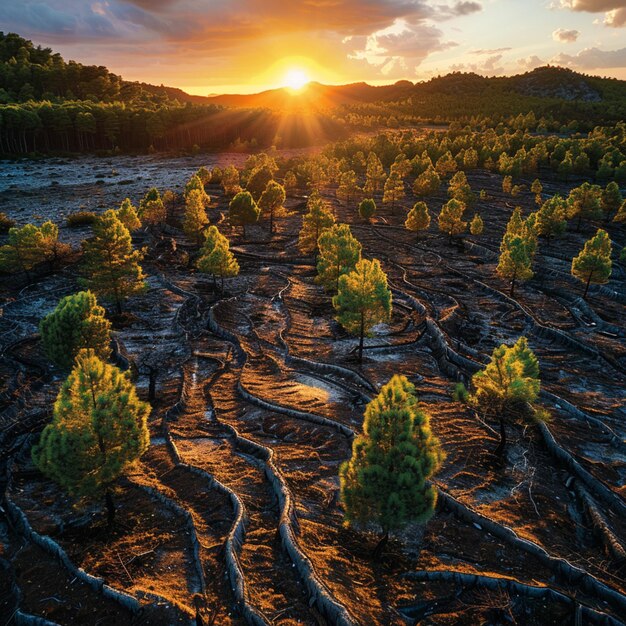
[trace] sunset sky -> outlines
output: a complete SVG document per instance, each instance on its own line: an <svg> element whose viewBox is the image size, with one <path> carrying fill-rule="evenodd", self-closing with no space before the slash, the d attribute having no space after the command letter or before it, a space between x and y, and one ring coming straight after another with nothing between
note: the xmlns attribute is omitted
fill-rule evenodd
<svg viewBox="0 0 626 626"><path fill-rule="evenodd" d="M318 0L3 0L0 4L0 30L16 32L82 63L103 65L127 79L175 86L195 94L234 92L247 93L308 79L334 84L361 81L377 84L403 79L420 80L453 70L474 71L488 75L519 73L550 62L588 73L626 78L626 0Z"/></svg>

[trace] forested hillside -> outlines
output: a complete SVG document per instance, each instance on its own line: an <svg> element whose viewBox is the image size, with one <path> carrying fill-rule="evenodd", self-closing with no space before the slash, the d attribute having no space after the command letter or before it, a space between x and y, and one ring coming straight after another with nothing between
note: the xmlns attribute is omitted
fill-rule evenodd
<svg viewBox="0 0 626 626"><path fill-rule="evenodd" d="M491 78L456 72L421 83L400 81L392 85L373 87L362 82L334 87L311 82L300 94L282 88L252 95L192 96L179 89L125 81L102 66L88 66L62 59L61 55L12 33L0 33L0 154L8 156L40 153L188 151L306 146L344 137L349 130L409 127L422 124L459 122L477 129L504 126L540 133L590 131L597 125L611 124L626 118L626 82L582 75L563 68L545 67L519 76Z"/></svg>

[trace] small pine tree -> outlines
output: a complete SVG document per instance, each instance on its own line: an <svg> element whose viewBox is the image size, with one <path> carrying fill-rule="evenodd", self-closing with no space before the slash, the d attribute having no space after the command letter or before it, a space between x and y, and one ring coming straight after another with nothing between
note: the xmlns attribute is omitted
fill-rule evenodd
<svg viewBox="0 0 626 626"><path fill-rule="evenodd" d="M419 197L429 196L437 193L441 185L441 179L439 175L431 165L430 167L419 175L416 179L413 185L413 192Z"/></svg>
<svg viewBox="0 0 626 626"><path fill-rule="evenodd" d="M240 175L238 170L234 165L229 165L223 170L221 182L226 196L234 196L241 191L240 182Z"/></svg>
<svg viewBox="0 0 626 626"><path fill-rule="evenodd" d="M602 187L585 182L581 185L571 190L567 200L569 209L568 216L569 219L577 218L576 232L580 232L580 227L583 219L592 220L599 219L602 215L601 201Z"/></svg>
<svg viewBox="0 0 626 626"><path fill-rule="evenodd" d="M196 199L201 205L202 209L206 208L210 202L210 198L205 191L204 184L201 179L197 174L193 174L187 183L184 190L184 195L185 201L188 201L191 194L195 192Z"/></svg>
<svg viewBox="0 0 626 626"><path fill-rule="evenodd" d="M328 291L338 290L340 276L352 271L361 257L361 245L351 232L350 227L346 224L336 224L320 233L318 243L319 255L317 261L317 274L316 282L323 285Z"/></svg>
<svg viewBox="0 0 626 626"><path fill-rule="evenodd" d="M448 191L448 196L464 203L467 207L471 207L475 204L476 198L475 194L472 191L464 171L457 171L450 181Z"/></svg>
<svg viewBox="0 0 626 626"><path fill-rule="evenodd" d="M205 203L203 197L204 192L193 187L186 196L185 212L183 220L183 229L186 235L198 245L202 242L202 233L209 221L205 208Z"/></svg>
<svg viewBox="0 0 626 626"><path fill-rule="evenodd" d="M359 338L358 359L362 363L362 357L364 337L369 335L373 326L379 323L387 322L391 318L392 304L392 296L387 284L387 277L381 268L378 260L361 259L356 265L353 271L340 277L337 295L333 297L332 302L337 314L336 319L350 334L358 334Z"/></svg>
<svg viewBox="0 0 626 626"><path fill-rule="evenodd" d="M613 222L619 223L626 222L626 199L621 205L617 213L613 219Z"/></svg>
<svg viewBox="0 0 626 626"><path fill-rule="evenodd" d="M0 248L0 271L6 272L23 271L29 277L31 271L38 265L46 261L52 261L66 252L68 247L58 242L58 227L51 222L46 222L39 227L30 224L20 227L9 228L7 244Z"/></svg>
<svg viewBox="0 0 626 626"><path fill-rule="evenodd" d="M94 238L83 243L84 261L84 270L87 277L80 281L97 295L111 300L115 303L117 310L121 315L123 301L129 296L143 292L146 288L144 272L139 264L142 259L142 254L138 251L132 249L131 237L127 228L120 222L114 210L108 210L93 224Z"/></svg>
<svg viewBox="0 0 626 626"><path fill-rule="evenodd" d="M590 283L599 284L603 284L607 283L612 271L612 263L611 259L612 249L610 238L605 230L598 229L597 234L586 242L582 251L573 259L571 269L572 275L585 284L585 288L583 298L586 298Z"/></svg>
<svg viewBox="0 0 626 626"><path fill-rule="evenodd" d="M303 223L299 235L298 247L301 253L306 254L318 254L318 240L320 235L324 229L329 228L335 223L335 218L328 208L326 204L317 192L312 193L307 202L307 212L303 217Z"/></svg>
<svg viewBox="0 0 626 626"><path fill-rule="evenodd" d="M252 196L256 203L260 200L262 194L268 186L269 182L273 180L273 174L272 169L266 165L253 170L246 186L246 189Z"/></svg>
<svg viewBox="0 0 626 626"><path fill-rule="evenodd" d="M386 180L384 187L383 200L382 198L383 204L389 204L391 207L391 211L393 215L397 201L400 202L405 198L405 193L404 182L397 173L398 172L393 171Z"/></svg>
<svg viewBox="0 0 626 626"><path fill-rule="evenodd" d="M129 198L125 198L117 211L117 216L121 223L131 232L133 232L141 228L142 225L138 215L137 210L132 203Z"/></svg>
<svg viewBox="0 0 626 626"><path fill-rule="evenodd" d="M451 199L447 203L443 205L438 220L438 227L441 232L446 233L449 237L451 243L453 238L457 237L465 232L467 228L467 222L462 220L466 207L463 203L455 199Z"/></svg>
<svg viewBox="0 0 626 626"><path fill-rule="evenodd" d="M215 285L217 276L221 278L221 290L223 293L224 283L224 278L237 276L240 269L236 259L230 249L228 239L220 233L216 226L210 226L204 244L200 252L196 265L201 272L213 275Z"/></svg>
<svg viewBox="0 0 626 626"><path fill-rule="evenodd" d="M110 354L110 323L105 317L105 310L98 305L95 295L89 291L82 291L75 294L64 297L57 305L54 311L42 319L39 326L43 346L48 357L61 368L68 369L72 367L75 358L81 349L85 349L102 359L107 359Z"/></svg>
<svg viewBox="0 0 626 626"><path fill-rule="evenodd" d="M619 187L615 181L610 181L602 192L601 197L601 208L604 214L606 221L609 222L618 211L622 205L623 199Z"/></svg>
<svg viewBox="0 0 626 626"><path fill-rule="evenodd" d="M437 161L435 165L435 169L437 173L441 176L445 176L453 173L457 171L457 165L456 161L449 150L440 157Z"/></svg>
<svg viewBox="0 0 626 626"><path fill-rule="evenodd" d="M287 193L290 194L297 188L297 180L296 176L292 170L285 173L283 184L284 182L284 187Z"/></svg>
<svg viewBox="0 0 626 626"><path fill-rule="evenodd" d="M81 352L77 357L75 366L59 392L55 403L52 422L45 427L38 442L32 449L32 459L41 472L56 482L72 496L78 498L95 498L104 495L108 513L108 526L113 526L115 507L112 495L112 485L149 447L147 420L151 407L137 398L136 392L126 373L85 352Z"/></svg>
<svg viewBox="0 0 626 626"><path fill-rule="evenodd" d="M510 195L513 187L512 177L509 175L505 176L504 177L502 183L502 189L503 193L508 194Z"/></svg>
<svg viewBox="0 0 626 626"><path fill-rule="evenodd" d="M484 224L482 219L480 215L476 213L470 223L470 233L474 236L480 236L483 232L484 228Z"/></svg>
<svg viewBox="0 0 626 626"><path fill-rule="evenodd" d="M535 202L538 206L542 206L542 195L543 187L539 179L535 179L532 183L530 188L531 192L535 195Z"/></svg>
<svg viewBox="0 0 626 626"><path fill-rule="evenodd" d="M381 189L386 178L383 166L378 156L374 152L370 152L367 157L366 170L366 182L364 188L364 192L369 195L373 195Z"/></svg>
<svg viewBox="0 0 626 626"><path fill-rule="evenodd" d="M165 222L167 215L167 210L158 190L153 187L146 194L140 202L139 209L139 217L142 223L153 225Z"/></svg>
<svg viewBox="0 0 626 626"><path fill-rule="evenodd" d="M356 173L352 170L342 173L340 178L340 182L336 192L337 198L345 202L347 206L356 198L360 195L361 190L358 184Z"/></svg>
<svg viewBox="0 0 626 626"><path fill-rule="evenodd" d="M567 206L566 202L561 196L557 194L546 201L541 207L536 215L536 230L538 235L546 238L548 245L552 237L560 235L564 232L567 226L566 216L567 212Z"/></svg>
<svg viewBox="0 0 626 626"><path fill-rule="evenodd" d="M499 420L500 426L500 440L496 453L502 455L506 447L506 427L505 422L517 414L527 414L529 406L537 400L540 390L539 367L538 362L525 337L520 337L513 347L502 345L494 349L490 363L482 370L472 376L472 392L470 396L470 403Z"/></svg>
<svg viewBox="0 0 626 626"><path fill-rule="evenodd" d="M382 535L374 553L375 557L379 557L388 538L389 532L401 529L410 523L425 523L434 514L437 498L436 488L428 482L440 468L444 458L439 441L432 433L430 426L430 417L419 405L414 386L404 376L394 375L388 383L382 387L377 397L366 406L362 433L353 441L352 458L340 467L341 497L348 523L363 525L373 523L381 527Z"/></svg>
<svg viewBox="0 0 626 626"><path fill-rule="evenodd" d="M359 205L359 214L361 218L365 221L371 221L376 212L376 204L374 200L370 198L370 199L363 199Z"/></svg>
<svg viewBox="0 0 626 626"><path fill-rule="evenodd" d="M269 214L269 227L270 233L274 233L274 218L276 214L282 211L286 198L285 188L276 181L271 180L267 185L260 198L259 203L261 210Z"/></svg>
<svg viewBox="0 0 626 626"><path fill-rule="evenodd" d="M430 213L427 204L422 201L417 201L407 215L405 222L406 229L416 233L416 237L419 237L419 233L428 229L430 225L431 219Z"/></svg>
<svg viewBox="0 0 626 626"><path fill-rule="evenodd" d="M532 269L532 258L527 241L522 237L516 236L506 240L503 247L496 270L499 276L510 281L510 296L514 297L514 291L517 280L527 280L533 277L534 273Z"/></svg>
<svg viewBox="0 0 626 626"><path fill-rule="evenodd" d="M241 225L243 230L243 236L246 237L246 224L252 224L257 222L260 215L260 210L249 191L241 191L234 196L229 205L229 214L230 220L233 225Z"/></svg>
<svg viewBox="0 0 626 626"><path fill-rule="evenodd" d="M207 184L212 180L213 172L209 171L205 166L201 166L197 171L195 175L198 177L203 186ZM214 168L214 171L217 170L216 175L219 171L219 168Z"/></svg>

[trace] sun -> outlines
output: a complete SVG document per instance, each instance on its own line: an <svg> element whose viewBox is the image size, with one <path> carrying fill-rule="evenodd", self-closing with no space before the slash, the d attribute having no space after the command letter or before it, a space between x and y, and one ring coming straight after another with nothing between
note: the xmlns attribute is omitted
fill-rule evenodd
<svg viewBox="0 0 626 626"><path fill-rule="evenodd" d="M309 82L309 78L305 71L297 68L293 68L288 70L285 76L284 81L286 86L295 91L297 91L301 89Z"/></svg>

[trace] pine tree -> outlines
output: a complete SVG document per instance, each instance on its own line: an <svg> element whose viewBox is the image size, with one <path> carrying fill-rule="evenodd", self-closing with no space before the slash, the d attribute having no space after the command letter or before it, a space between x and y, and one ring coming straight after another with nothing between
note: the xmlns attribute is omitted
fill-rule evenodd
<svg viewBox="0 0 626 626"><path fill-rule="evenodd" d="M277 182L272 180L268 183L259 200L259 206L262 211L269 213L269 227L270 233L274 233L274 218L276 214L282 211L286 198L285 188Z"/></svg>
<svg viewBox="0 0 626 626"><path fill-rule="evenodd" d="M51 222L46 222L39 227L30 224L20 227L9 228L7 244L0 248L0 270L5 272L24 271L30 278L30 272L38 265L46 261L52 261L66 252L67 246L58 243L58 227Z"/></svg>
<svg viewBox="0 0 626 626"><path fill-rule="evenodd" d="M395 173L401 179L405 179L411 171L412 167L411 163L404 153L399 153L395 159L391 167L390 173Z"/></svg>
<svg viewBox="0 0 626 626"><path fill-rule="evenodd" d="M183 229L186 235L198 245L202 242L202 233L209 220L205 208L205 203L203 197L204 191L193 188L186 195L185 213L183 220Z"/></svg>
<svg viewBox="0 0 626 626"><path fill-rule="evenodd" d="M449 150L440 157L437 161L435 165L435 169L437 173L441 176L446 176L447 174L451 174L457 171L457 165L456 161Z"/></svg>
<svg viewBox="0 0 626 626"><path fill-rule="evenodd" d="M392 214L394 213L394 209L397 202L401 202L405 197L405 190L403 181L396 172L392 172L385 182L383 197L383 204L390 204Z"/></svg>
<svg viewBox="0 0 626 626"><path fill-rule="evenodd" d="M535 201L538 206L542 206L542 195L543 187L539 179L535 179L532 183L530 188L531 192L535 195Z"/></svg>
<svg viewBox="0 0 626 626"><path fill-rule="evenodd" d="M209 171L205 166L201 166L197 171L195 175L199 178L203 186L211 182L214 172L221 180L221 172L218 168L214 168L213 171Z"/></svg>
<svg viewBox="0 0 626 626"><path fill-rule="evenodd" d="M225 195L230 196L234 196L241 191L240 182L240 174L236 167L232 165L228 165L222 172L222 180L221 180Z"/></svg>
<svg viewBox="0 0 626 626"><path fill-rule="evenodd" d="M510 281L510 296L513 298L516 281L521 280L525 281L531 278L534 274L532 267L532 258L526 241L523 237L515 236L507 240L502 250L496 270L499 276Z"/></svg>
<svg viewBox="0 0 626 626"><path fill-rule="evenodd" d="M335 223L335 218L328 208L326 204L317 192L312 193L307 202L307 212L303 217L303 224L299 234L298 248L302 254L318 254L318 240L320 235L324 229L329 228Z"/></svg>
<svg viewBox="0 0 626 626"><path fill-rule="evenodd" d="M266 165L253 170L246 186L247 191L251 194L256 203L258 202L262 194L271 180L273 179L273 173L271 168Z"/></svg>
<svg viewBox="0 0 626 626"><path fill-rule="evenodd" d="M537 243L537 236L535 228L536 219L534 215L525 220L521 217L521 207L516 207L507 225L507 229L503 237L500 247L501 254L496 271L500 277L509 280L511 284L510 294L513 298L516 281L530 279L534 275L532 265Z"/></svg>
<svg viewBox="0 0 626 626"><path fill-rule="evenodd" d="M429 196L437 193L441 185L441 179L440 177L432 166L431 166L419 175L414 182L413 189L414 193L419 197Z"/></svg>
<svg viewBox="0 0 626 626"><path fill-rule="evenodd" d="M607 283L612 271L612 263L611 259L612 249L610 238L605 230L598 229L596 235L586 242L582 251L573 259L571 269L572 275L585 284L585 288L583 298L587 298L586 297L590 283L599 284L603 284Z"/></svg>
<svg viewBox="0 0 626 626"><path fill-rule="evenodd" d="M361 259L352 272L343 275L339 278L338 291L337 295L333 297L332 302L337 314L336 319L350 334L358 334L359 338L358 359L362 363L362 357L364 337L369 334L373 326L390 320L392 308L392 296L387 284L387 277L381 268L378 260Z"/></svg>
<svg viewBox="0 0 626 626"><path fill-rule="evenodd" d="M502 189L503 193L508 194L510 195L513 187L512 178L510 175L506 175L508 176L504 176L502 183Z"/></svg>
<svg viewBox="0 0 626 626"><path fill-rule="evenodd" d="M125 198L117 211L117 216L121 223L131 232L133 232L141 228L142 225L136 209L129 198Z"/></svg>
<svg viewBox="0 0 626 626"><path fill-rule="evenodd" d="M621 205L617 213L613 219L613 222L619 223L626 222L626 199Z"/></svg>
<svg viewBox="0 0 626 626"><path fill-rule="evenodd" d="M193 174L187 183L184 190L184 194L185 201L188 201L191 194L195 192L196 201L200 203L203 210L210 204L210 198L206 193L203 182L197 174Z"/></svg>
<svg viewBox="0 0 626 626"><path fill-rule="evenodd" d="M346 224L336 224L321 233L318 240L319 255L317 261L317 274L316 282L323 285L328 291L338 290L340 276L352 271L361 257L361 245L351 232L350 227Z"/></svg>
<svg viewBox="0 0 626 626"><path fill-rule="evenodd" d="M520 337L514 346L509 347L504 344L494 349L490 362L484 369L473 375L470 402L486 413L494 416L500 422L500 440L496 453L502 456L506 447L506 420L511 420L515 414L527 414L529 405L532 406L538 397L540 389L539 368L538 362L525 337Z"/></svg>
<svg viewBox="0 0 626 626"><path fill-rule="evenodd" d="M287 193L290 194L297 188L297 179L293 171L291 170L285 173L284 180L284 187Z"/></svg>
<svg viewBox="0 0 626 626"><path fill-rule="evenodd" d="M138 251L132 249L131 237L127 228L120 222L114 210L108 210L93 225L94 237L90 240L83 242L85 279L80 281L98 296L112 300L116 304L117 311L121 314L123 301L129 296L143 292L146 288L144 272L139 264L142 259L142 254Z"/></svg>
<svg viewBox="0 0 626 626"><path fill-rule="evenodd" d="M608 222L612 219L613 215L617 213L623 203L623 199L619 187L615 181L610 181L602 192L601 197L601 208L604 214L606 221Z"/></svg>
<svg viewBox="0 0 626 626"><path fill-rule="evenodd" d="M601 187L597 185L592 185L585 181L582 185L571 190L567 200L569 209L568 216L569 219L577 218L576 232L580 231L581 223L583 219L592 220L599 219L602 215L601 201L602 191Z"/></svg>
<svg viewBox="0 0 626 626"><path fill-rule="evenodd" d="M376 153L370 152L367 157L366 174L366 182L364 188L364 192L369 195L373 195L381 189L386 178L385 172L381 162Z"/></svg>
<svg viewBox="0 0 626 626"><path fill-rule="evenodd" d="M241 225L243 229L244 240L246 236L246 224L252 224L257 222L260 215L260 210L249 191L241 191L234 196L229 205L229 214L230 220L233 225Z"/></svg>
<svg viewBox="0 0 626 626"><path fill-rule="evenodd" d="M441 232L446 233L449 237L451 243L453 238L457 237L465 232L467 228L467 222L462 220L466 207L463 203L455 199L451 199L447 203L443 205L438 220L438 227Z"/></svg>
<svg viewBox="0 0 626 626"><path fill-rule="evenodd" d="M419 405L414 386L404 376L394 375L388 383L382 387L377 397L367 405L364 416L363 431L353 442L351 459L340 467L341 497L348 523L364 525L373 523L380 527L382 536L374 552L374 557L379 557L391 531L399 530L411 523L424 523L434 514L437 498L436 489L429 481L440 468L444 458L439 441L432 433L430 426L430 417Z"/></svg>
<svg viewBox="0 0 626 626"><path fill-rule="evenodd" d="M450 181L448 191L448 196L464 203L467 207L471 207L475 204L476 198L475 194L472 191L464 171L457 171Z"/></svg>
<svg viewBox="0 0 626 626"><path fill-rule="evenodd" d="M363 199L359 205L359 214L361 218L365 221L370 221L376 212L376 204L374 200L370 198L370 199Z"/></svg>
<svg viewBox="0 0 626 626"><path fill-rule="evenodd" d="M81 352L77 357L75 366L59 392L55 403L52 422L45 427L38 442L32 449L33 461L40 471L55 481L73 497L92 499L104 495L107 508L109 529L114 521L115 507L112 495L112 485L149 447L147 420L151 406L139 400L127 374L86 352Z"/></svg>
<svg viewBox="0 0 626 626"><path fill-rule="evenodd" d="M60 300L54 311L42 319L39 326L43 346L48 357L61 368L68 369L72 367L75 358L81 349L85 349L102 359L107 359L110 354L110 323L105 317L105 310L98 305L95 295L89 291L82 291L75 294L67 296Z"/></svg>
<svg viewBox="0 0 626 626"><path fill-rule="evenodd" d="M221 277L221 290L223 293L224 283L224 278L238 276L240 268L237 261L230 249L228 239L220 233L216 226L210 226L203 246L200 252L196 265L201 272L213 275L214 285L217 277Z"/></svg>
<svg viewBox="0 0 626 626"><path fill-rule="evenodd" d="M345 202L347 206L356 198L360 195L361 191L360 187L358 185L356 173L352 170L343 173L340 178L340 182L336 192L337 198Z"/></svg>
<svg viewBox="0 0 626 626"><path fill-rule="evenodd" d="M483 232L484 228L484 224L482 219L478 213L476 213L470 223L470 233L474 236L480 236Z"/></svg>
<svg viewBox="0 0 626 626"><path fill-rule="evenodd" d="M549 245L551 237L563 234L567 226L566 216L567 214L567 203L561 196L557 194L546 201L541 207L536 215L536 230L538 235L545 237Z"/></svg>
<svg viewBox="0 0 626 626"><path fill-rule="evenodd" d="M139 209L139 217L142 223L152 225L154 225L165 222L167 215L166 208L158 190L153 187L148 191L140 202Z"/></svg>
<svg viewBox="0 0 626 626"><path fill-rule="evenodd" d="M427 204L421 201L417 201L407 215L405 222L406 229L415 233L418 238L420 232L429 228L431 220L431 218Z"/></svg>

